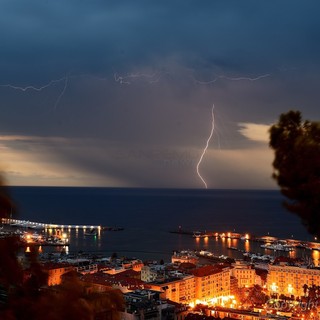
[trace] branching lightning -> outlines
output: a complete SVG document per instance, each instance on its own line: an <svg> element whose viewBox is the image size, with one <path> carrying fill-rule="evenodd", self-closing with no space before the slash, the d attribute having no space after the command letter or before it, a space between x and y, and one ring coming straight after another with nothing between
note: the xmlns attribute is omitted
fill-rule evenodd
<svg viewBox="0 0 320 320"><path fill-rule="evenodd" d="M29 90L40 91L41 91L51 86L56 83L60 82L66 79L66 77L64 77L56 80L52 80L48 83L45 85L38 87L29 85L24 87L17 86L9 84L4 84L0 85L0 87L4 87L16 90L19 90L25 92Z"/></svg>
<svg viewBox="0 0 320 320"><path fill-rule="evenodd" d="M0 85L0 87L11 88L9 89L18 90L24 92L31 91L31 90L39 92L59 82L65 81L64 82L64 86L56 101L54 105L54 109L56 109L60 101L66 90L68 82L68 75L60 79L52 80L48 83L42 86L37 87L35 86L30 85L23 87L13 85L9 84L4 84Z"/></svg>
<svg viewBox="0 0 320 320"><path fill-rule="evenodd" d="M194 78L194 79L197 84L201 84L206 85L214 83L221 79L225 79L231 81L241 81L245 80L250 81L257 81L264 78L271 76L271 74L264 74L257 77L252 78L248 77L229 77L222 75L217 77L212 80L208 81L200 81Z"/></svg>
<svg viewBox="0 0 320 320"><path fill-rule="evenodd" d="M207 188L207 184L206 182L201 175L199 171L199 167L208 148L209 144L210 141L213 135L214 129L214 104L213 104L211 112L212 116L212 122L211 131L209 136L207 140L205 148L204 148L199 160L196 167L197 173L199 177L205 186L206 190Z"/></svg>
<svg viewBox="0 0 320 320"><path fill-rule="evenodd" d="M116 73L114 73L114 77L115 81L121 84L130 84L132 83L128 80L141 79L141 78L145 79L149 84L153 83L158 82L161 76L161 73L146 74L144 73L133 73L123 76L121 76Z"/></svg>

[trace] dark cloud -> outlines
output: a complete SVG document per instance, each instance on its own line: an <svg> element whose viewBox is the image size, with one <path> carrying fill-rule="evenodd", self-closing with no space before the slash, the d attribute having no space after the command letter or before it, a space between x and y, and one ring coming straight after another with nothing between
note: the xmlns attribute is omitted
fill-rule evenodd
<svg viewBox="0 0 320 320"><path fill-rule="evenodd" d="M154 3L143 1L133 2L125 1L120 4L114 2L86 1L59 1L51 2L29 1L25 3L6 1L3 7L1 21L2 51L0 55L3 69L9 64L18 75L28 80L34 72L44 75L49 72L86 71L110 70L110 68L129 67L149 63L155 63L159 57L175 54L192 65L194 59L201 59L224 68L232 67L242 71L270 68L284 63L295 64L307 61L311 63L318 60L319 48L318 40L320 31L317 13L320 5L314 0L302 5L300 1L271 2L262 4L254 1L245 1L240 4L234 1L222 2L204 1L200 4L195 2L165 1ZM11 69L7 68L5 75L9 77Z"/></svg>
<svg viewBox="0 0 320 320"><path fill-rule="evenodd" d="M193 179L185 165L192 166L204 146L210 130L211 104L215 103L215 133L211 147L228 150L252 148L253 144L239 133L238 122L270 124L281 113L291 108L300 109L307 118L318 118L319 84L320 24L317 14L320 6L317 0L302 4L299 0L262 3L255 1L163 1L159 2L141 1L46 1L33 0L19 3L7 0L2 2L0 17L0 104L1 134L22 135L44 137L65 137L75 144L66 146L55 142L44 142L56 156L82 170L104 175L131 185L192 185ZM175 160L167 161L166 150L180 150L175 157L180 161L179 155L187 150L192 161L184 161L177 171ZM130 145L140 152L140 157L130 152L126 159L114 159L125 150L130 150ZM39 87L49 84L51 80L58 80L42 90L21 90L28 85ZM26 148L26 142L14 145L16 151ZM94 145L94 150L87 146L87 141ZM38 141L37 150L45 148ZM166 163L166 172L160 164ZM255 81L260 75L268 75Z"/></svg>

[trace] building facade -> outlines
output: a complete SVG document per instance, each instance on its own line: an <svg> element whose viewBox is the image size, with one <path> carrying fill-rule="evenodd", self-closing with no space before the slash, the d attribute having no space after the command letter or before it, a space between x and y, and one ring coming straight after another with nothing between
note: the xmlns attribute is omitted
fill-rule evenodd
<svg viewBox="0 0 320 320"><path fill-rule="evenodd" d="M256 273L254 268L249 264L238 260L233 264L233 268L231 270L231 276L235 277L237 279L239 288L255 286L254 285L256 282Z"/></svg>
<svg viewBox="0 0 320 320"><path fill-rule="evenodd" d="M319 286L320 284L320 270L318 269L295 266L288 265L284 263L280 263L279 265L270 265L267 280L267 287L270 293L279 294L283 294L287 296L291 296L292 295L296 297L304 295L304 285L310 286L314 285Z"/></svg>
<svg viewBox="0 0 320 320"><path fill-rule="evenodd" d="M192 272L195 278L195 295L196 299L195 303L213 303L213 299L214 300L224 297L230 296L230 268L211 265L209 265L197 269Z"/></svg>

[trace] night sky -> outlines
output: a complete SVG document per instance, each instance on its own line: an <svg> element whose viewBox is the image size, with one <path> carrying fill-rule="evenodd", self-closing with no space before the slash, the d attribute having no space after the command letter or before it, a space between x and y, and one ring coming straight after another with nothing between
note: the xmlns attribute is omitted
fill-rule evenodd
<svg viewBox="0 0 320 320"><path fill-rule="evenodd" d="M276 188L275 182L271 179L273 154L268 145L268 127L278 119L280 114L291 109L301 111L305 119L319 120L320 80L320 2L287 0L267 1L208 1L160 1L140 0L108 1L84 0L26 1L0 0L0 129L1 169L9 185L19 185L204 188L204 184L197 173L197 165L212 130L212 109L214 104L214 131L198 169L210 188Z"/></svg>

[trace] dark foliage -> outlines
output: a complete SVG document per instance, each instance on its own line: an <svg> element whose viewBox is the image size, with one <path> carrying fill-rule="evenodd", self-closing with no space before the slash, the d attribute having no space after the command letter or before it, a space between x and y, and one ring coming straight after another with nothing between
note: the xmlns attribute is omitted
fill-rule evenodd
<svg viewBox="0 0 320 320"><path fill-rule="evenodd" d="M48 275L39 262L37 252L34 247L30 246L30 251L27 256L28 268L23 268L17 257L18 252L24 249L18 236L9 236L0 238L0 320L37 320L44 319L48 320L73 319L81 320L110 319L119 320L119 310L123 309L124 301L121 292L114 290L99 294L87 292L86 286L80 282L77 276L73 274L66 278L61 285L54 288L47 287L47 279ZM14 206L11 200L9 193L0 175L0 219L5 218L10 218L14 211Z"/></svg>
<svg viewBox="0 0 320 320"><path fill-rule="evenodd" d="M303 120L300 111L290 111L280 115L279 121L270 128L270 147L275 151L275 157L273 163L273 178L277 181L282 193L287 199L284 203L285 207L290 211L299 215L303 223L312 235L320 236L320 123Z"/></svg>

